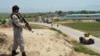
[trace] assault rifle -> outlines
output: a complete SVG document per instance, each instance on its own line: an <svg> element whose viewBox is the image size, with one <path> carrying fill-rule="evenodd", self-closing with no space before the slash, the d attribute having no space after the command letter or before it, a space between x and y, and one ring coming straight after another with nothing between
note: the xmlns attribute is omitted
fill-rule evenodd
<svg viewBox="0 0 100 56"><path fill-rule="evenodd" d="M25 27L27 27L27 29L33 33L32 29L29 24L24 17L23 18L19 12L19 15L17 16L21 17L22 21L25 23Z"/></svg>
<svg viewBox="0 0 100 56"><path fill-rule="evenodd" d="M31 31L33 33L32 29L29 24L25 19L26 18L22 18L24 23L25 23L25 25L29 31Z"/></svg>

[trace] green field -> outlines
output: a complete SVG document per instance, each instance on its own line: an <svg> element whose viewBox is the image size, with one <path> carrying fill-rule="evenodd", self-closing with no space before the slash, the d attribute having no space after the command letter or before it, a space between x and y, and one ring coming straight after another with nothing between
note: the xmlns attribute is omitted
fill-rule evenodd
<svg viewBox="0 0 100 56"><path fill-rule="evenodd" d="M35 24L30 24L30 26L34 29L49 29L49 27L41 25Z"/></svg>
<svg viewBox="0 0 100 56"><path fill-rule="evenodd" d="M100 23L84 23L78 22L80 23L76 22L78 23L62 23L62 25L68 26L73 28L76 29L86 32L88 32L93 35L100 38Z"/></svg>
<svg viewBox="0 0 100 56"><path fill-rule="evenodd" d="M68 36L61 31L54 28L50 28L50 30L56 31L60 34L61 34L66 37Z"/></svg>
<svg viewBox="0 0 100 56"><path fill-rule="evenodd" d="M35 18L24 18L28 21L33 22L35 21Z"/></svg>
<svg viewBox="0 0 100 56"><path fill-rule="evenodd" d="M100 54L97 53L85 47L81 44L74 40L71 40L71 42L75 51L78 52L80 52L91 55L92 56L100 56ZM62 32L61 31L54 28L49 28L52 30L56 31L66 37L68 36Z"/></svg>
<svg viewBox="0 0 100 56"><path fill-rule="evenodd" d="M100 54L96 53L93 51L85 47L76 41L73 40L71 41L74 47L74 50L78 52L81 52L86 54L90 54L92 56L92 55L95 56L100 56Z"/></svg>

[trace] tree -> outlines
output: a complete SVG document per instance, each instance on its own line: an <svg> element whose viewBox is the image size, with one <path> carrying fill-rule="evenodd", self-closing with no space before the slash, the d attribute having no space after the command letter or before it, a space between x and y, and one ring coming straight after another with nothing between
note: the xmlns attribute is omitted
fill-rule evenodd
<svg viewBox="0 0 100 56"><path fill-rule="evenodd" d="M66 12L64 12L60 10L58 11L54 12L60 16L62 16L66 15Z"/></svg>
<svg viewBox="0 0 100 56"><path fill-rule="evenodd" d="M79 12L81 13L79 14L88 14L89 12L85 10L83 10Z"/></svg>

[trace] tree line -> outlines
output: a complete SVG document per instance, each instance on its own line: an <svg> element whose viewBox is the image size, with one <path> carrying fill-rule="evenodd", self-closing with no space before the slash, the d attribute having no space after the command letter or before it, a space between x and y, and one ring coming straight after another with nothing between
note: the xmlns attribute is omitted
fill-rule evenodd
<svg viewBox="0 0 100 56"><path fill-rule="evenodd" d="M60 16L62 16L68 14L93 14L100 13L100 11L89 11L85 10L77 11L67 11L67 12L59 10L59 11L54 12L56 13Z"/></svg>
<svg viewBox="0 0 100 56"><path fill-rule="evenodd" d="M26 18L36 18L38 16L42 16L43 18L50 17L59 16L63 16L69 14L91 14L100 13L100 11L89 11L85 10L77 11L67 11L57 10L59 11L51 12L44 12L32 13L23 13L23 16ZM0 19L6 18L10 18L10 15L9 17L10 14L0 14Z"/></svg>

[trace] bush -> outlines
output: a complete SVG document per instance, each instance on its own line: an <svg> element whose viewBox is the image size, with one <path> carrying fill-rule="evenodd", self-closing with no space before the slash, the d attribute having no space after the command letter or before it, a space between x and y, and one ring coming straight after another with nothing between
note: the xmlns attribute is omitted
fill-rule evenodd
<svg viewBox="0 0 100 56"><path fill-rule="evenodd" d="M2 21L0 18L0 23Z"/></svg>
<svg viewBox="0 0 100 56"><path fill-rule="evenodd" d="M2 24L5 24L6 22L5 18L4 20L1 21Z"/></svg>

